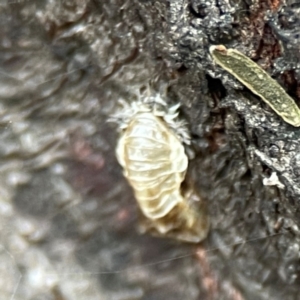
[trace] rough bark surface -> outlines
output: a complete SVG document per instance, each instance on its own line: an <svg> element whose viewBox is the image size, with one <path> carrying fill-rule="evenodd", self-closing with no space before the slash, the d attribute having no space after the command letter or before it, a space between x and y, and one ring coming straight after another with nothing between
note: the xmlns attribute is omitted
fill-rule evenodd
<svg viewBox="0 0 300 300"><path fill-rule="evenodd" d="M273 76L299 104L300 92L299 35L300 9L298 4L273 1L182 0L164 1L77 0L29 1L5 1L0 4L0 100L0 229L0 281L1 299L27 300L32 299L115 299L120 300L145 299L190 299L299 299L300 200L300 156L299 129L288 125L265 104L226 72L213 63L208 51L210 45L223 44L228 48L235 48L247 55ZM116 126L105 122L118 106L118 100L134 101L137 93L149 85L157 92L162 92L168 84L167 100L171 105L180 101L182 118L186 119L191 129L194 157L190 162L188 179L194 182L206 204L211 221L210 235L202 244L195 246L138 233L138 210L131 191L113 154L117 139Z"/></svg>

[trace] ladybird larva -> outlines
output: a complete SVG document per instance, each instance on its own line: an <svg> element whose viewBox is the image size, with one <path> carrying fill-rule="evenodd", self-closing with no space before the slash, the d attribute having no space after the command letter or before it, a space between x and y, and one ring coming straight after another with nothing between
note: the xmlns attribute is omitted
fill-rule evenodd
<svg viewBox="0 0 300 300"><path fill-rule="evenodd" d="M300 127L300 110L294 101L276 81L266 72L263 69L250 59L240 52L234 49L227 49L224 45L210 46L210 52L215 62L235 77L255 94L261 98L286 122L296 127Z"/></svg>
<svg viewBox="0 0 300 300"><path fill-rule="evenodd" d="M123 172L133 189L136 199L143 214L147 219L147 226L149 230L158 234L171 237L190 242L199 242L206 237L208 230L208 220L206 215L202 209L198 211L193 208L188 201L198 196L191 188L185 193L182 192L182 183L185 177L188 165L188 159L184 147L179 139L173 131L168 126L167 121L173 122L178 113L176 112L177 106L169 109L169 115L161 112L153 111L148 107L140 103L135 103L131 106L134 107L132 115L123 126L123 131L118 143L116 151L117 159L123 168ZM187 132L183 130L181 137L187 138Z"/></svg>

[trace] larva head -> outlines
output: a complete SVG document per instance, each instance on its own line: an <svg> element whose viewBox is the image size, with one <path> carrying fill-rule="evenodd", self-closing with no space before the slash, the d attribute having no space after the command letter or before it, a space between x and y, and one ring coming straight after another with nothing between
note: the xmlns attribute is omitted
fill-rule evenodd
<svg viewBox="0 0 300 300"><path fill-rule="evenodd" d="M119 124L119 129L122 133L128 126L133 118L138 114L144 112L150 112L157 117L163 119L168 126L176 135L180 141L186 144L190 145L190 135L185 121L178 118L179 113L178 110L180 105L179 103L170 107L158 93L154 95L148 93L147 95L141 94L137 95L137 100L130 102L130 103L122 99L118 101L120 108L115 114L110 117L109 121Z"/></svg>
<svg viewBox="0 0 300 300"><path fill-rule="evenodd" d="M226 55L227 53L227 48L225 46L221 45L212 45L211 47L210 45L209 52L214 61L216 61L216 56L219 55Z"/></svg>

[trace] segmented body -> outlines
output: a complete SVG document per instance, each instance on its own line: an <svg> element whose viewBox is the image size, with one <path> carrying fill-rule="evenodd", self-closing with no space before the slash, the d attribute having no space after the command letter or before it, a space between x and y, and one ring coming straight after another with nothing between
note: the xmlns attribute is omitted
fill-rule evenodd
<svg viewBox="0 0 300 300"><path fill-rule="evenodd" d="M124 169L124 174L132 186L137 200L145 216L151 219L157 219L166 216L178 203L183 201L180 191L181 184L184 179L188 164L188 159L185 153L183 146L176 136L167 127L162 120L154 115L150 112L143 112L135 115L121 138L120 138L117 150L117 156L120 163Z"/></svg>
<svg viewBox="0 0 300 300"><path fill-rule="evenodd" d="M249 58L240 52L234 49L227 49L224 45L210 46L210 52L215 62L230 73L255 94L259 96L264 101L286 122L296 127L300 127L300 110L296 103L274 79L258 65Z"/></svg>
<svg viewBox="0 0 300 300"><path fill-rule="evenodd" d="M123 168L123 172L133 189L136 199L145 218L144 222L144 230L155 234L174 238L185 241L197 243L206 237L209 227L208 217L197 192L191 186L183 191L182 186L188 166L188 159L182 142L190 144L190 137L184 122L177 120L178 112L178 105L168 108L165 102L157 95L154 102L162 106L162 110L152 109L142 101L134 102L130 105L123 103L125 108L114 116L111 120L120 122L121 135L116 150L117 159ZM191 203L198 203L198 211Z"/></svg>

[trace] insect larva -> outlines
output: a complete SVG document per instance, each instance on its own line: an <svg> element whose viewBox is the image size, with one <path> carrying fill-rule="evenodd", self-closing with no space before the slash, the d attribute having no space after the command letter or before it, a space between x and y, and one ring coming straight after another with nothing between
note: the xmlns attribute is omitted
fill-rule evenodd
<svg viewBox="0 0 300 300"><path fill-rule="evenodd" d="M262 98L284 121L296 127L300 127L300 110L294 101L274 79L253 61L238 51L233 49L226 49L224 45L210 46L210 52L215 62L230 73L255 94Z"/></svg>
<svg viewBox="0 0 300 300"><path fill-rule="evenodd" d="M126 123L122 126L124 129L118 143L116 151L117 158L123 169L124 174L132 187L137 201L143 214L147 219L149 229L159 234L174 237L178 239L190 242L198 242L206 237L208 229L208 222L206 214L201 210L198 213L188 202L191 198L196 197L196 193L191 189L183 193L181 187L183 181L188 167L188 159L184 147L179 139L173 131L168 127L167 122L174 125L174 119L178 114L176 110L178 106L169 109L167 114L157 111L153 111L148 107L139 102L132 104L133 113ZM188 136L187 131L182 130L182 136L186 140Z"/></svg>

